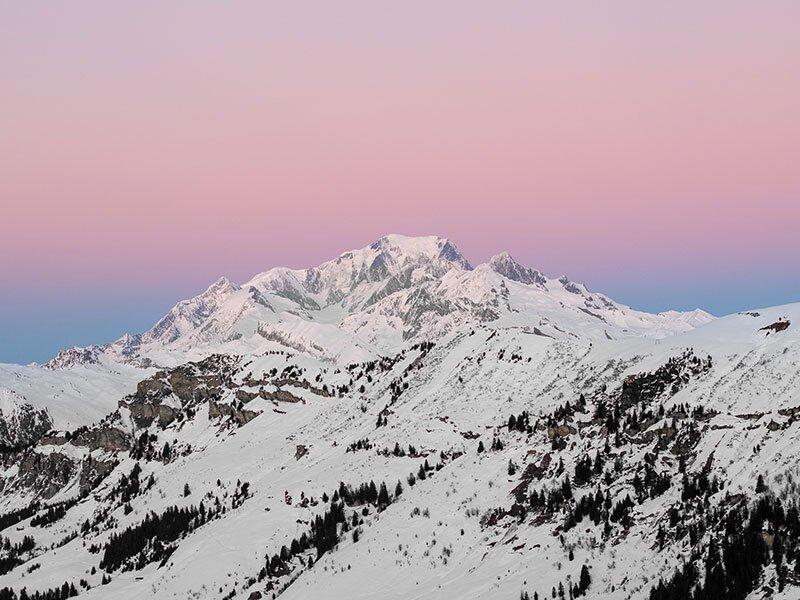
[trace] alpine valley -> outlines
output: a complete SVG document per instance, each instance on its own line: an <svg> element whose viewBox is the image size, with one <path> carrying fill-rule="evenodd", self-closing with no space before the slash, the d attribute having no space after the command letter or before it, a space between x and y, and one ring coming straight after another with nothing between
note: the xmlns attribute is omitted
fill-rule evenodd
<svg viewBox="0 0 800 600"><path fill-rule="evenodd" d="M723 599L800 598L800 304L761 308L716 319L702 310L650 314L632 309L565 277L551 278L503 253L475 268L444 238L391 235L304 271L274 267L239 285L223 277L195 298L180 302L149 330L108 344L64 350L44 365L0 365L0 600L45 599L364 599Z"/></svg>

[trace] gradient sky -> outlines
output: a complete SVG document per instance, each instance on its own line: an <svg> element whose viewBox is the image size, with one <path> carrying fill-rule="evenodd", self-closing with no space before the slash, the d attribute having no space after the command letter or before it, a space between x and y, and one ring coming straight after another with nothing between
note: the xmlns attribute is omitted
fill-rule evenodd
<svg viewBox="0 0 800 600"><path fill-rule="evenodd" d="M144 331L178 299L198 293L222 273L239 282L270 266L311 266L388 233L437 234L450 237L475 264L502 250L550 274L564 273L629 305L649 310L703 307L715 313L800 300L800 5L799 1L583 2L364 1L314 2L26 1L0 3L0 362L44 361L64 346L112 340L124 331Z"/></svg>

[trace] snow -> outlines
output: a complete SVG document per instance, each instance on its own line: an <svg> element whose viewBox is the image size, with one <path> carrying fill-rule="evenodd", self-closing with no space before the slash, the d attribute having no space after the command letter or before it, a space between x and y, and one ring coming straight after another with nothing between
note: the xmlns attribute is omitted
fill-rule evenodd
<svg viewBox="0 0 800 600"><path fill-rule="evenodd" d="M119 342L134 354L102 350L100 364L54 369L0 365L0 407L5 413L23 401L48 409L59 429L97 422L153 372L221 353L240 356L234 381L258 380L294 364L314 387L352 385L344 396L325 397L301 386L284 387L302 400L294 403L254 398L245 407L261 413L241 427L210 416L205 403L193 418L147 429L162 444L192 451L169 462L141 461L143 479L153 473L156 487L132 499L130 515L107 500L109 491L135 464L131 457L73 445L38 447L36 452L121 460L110 476L51 527L31 527L29 519L1 533L15 541L28 533L36 538L35 556L0 578L0 586L38 590L85 578L92 587L80 597L110 599L247 597L265 585L249 583L270 556L303 532L324 506L300 506L301 493L317 500L343 482L403 482L404 494L384 511L366 514L358 543L348 534L311 569L296 569L299 576L279 598L518 598L522 589L544 598L569 575L575 582L582 564L590 564L593 582L587 598L642 599L659 577L669 577L684 555L679 543L658 553L652 538L666 508L680 497L679 485L635 508L637 527L607 543L588 519L561 536L556 523L506 520L488 526L481 519L493 509L509 506L520 475L508 476L507 464L538 464L551 447L545 432L521 433L504 429L508 415L528 411L534 420L584 393L589 399L618 389L629 375L652 372L689 349L699 358L712 357L711 366L662 400L668 406L685 403L719 411L709 419L687 470L697 473L709 458L731 493L748 492L760 472L774 481L796 472L800 425L786 411L800 406L800 302L716 318L701 310L653 314L637 311L563 278L550 278L521 265L505 253L473 269L445 238L391 236L307 270L271 269L238 286L222 278L198 297L179 303L151 332ZM112 574L111 584L100 586L99 558L88 547L166 507L196 505L207 494L232 493L238 481L249 481L252 497L184 537L165 566ZM2 511L27 505L36 493L21 486L16 462L0 474ZM561 456L569 473L582 455L594 456L606 438L578 430ZM108 528L51 548L99 509L111 510ZM441 452L463 454L411 488L405 478L427 460L437 464ZM640 465L650 446L627 444L618 450L626 465ZM425 457L382 455L396 444L415 446ZM127 409L108 418L138 437ZM616 501L631 490L625 476L610 484ZM488 447L495 435L504 439L504 449L477 454L479 440ZM49 502L77 497L75 479ZM348 453L348 445L367 437L374 448ZM658 458L658 469L674 468L674 457L665 452ZM368 372L368 363L384 358L389 367ZM779 332L765 328L781 320L791 324ZM401 382L403 392L393 400L391 383ZM274 382L247 390L275 392ZM178 408L180 400L172 395L163 402ZM235 395L228 391L219 402L235 402ZM386 416L388 425L376 428L377 417ZM574 549L574 561L567 560L566 544ZM436 341L432 349L421 348L421 341ZM531 490L553 483L532 481ZM650 426L652 432L666 424L664 419ZM296 459L299 444L309 451Z"/></svg>

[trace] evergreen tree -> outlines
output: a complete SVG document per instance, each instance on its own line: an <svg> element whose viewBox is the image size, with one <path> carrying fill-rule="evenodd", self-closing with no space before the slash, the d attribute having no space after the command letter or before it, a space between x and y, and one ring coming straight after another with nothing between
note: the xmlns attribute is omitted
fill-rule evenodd
<svg viewBox="0 0 800 600"><path fill-rule="evenodd" d="M385 482L381 482L380 488L377 499L377 504L381 507L389 506L390 500Z"/></svg>
<svg viewBox="0 0 800 600"><path fill-rule="evenodd" d="M584 564L581 569L579 578L578 589L580 590L581 594L585 594L591 583L591 578L587 566Z"/></svg>

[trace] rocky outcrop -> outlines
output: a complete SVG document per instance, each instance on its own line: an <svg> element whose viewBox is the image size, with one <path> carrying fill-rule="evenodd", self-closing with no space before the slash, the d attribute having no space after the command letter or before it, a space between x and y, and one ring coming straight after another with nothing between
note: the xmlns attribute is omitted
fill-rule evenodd
<svg viewBox="0 0 800 600"><path fill-rule="evenodd" d="M52 429L53 421L45 409L37 410L30 404L23 402L4 412L0 409L0 449L5 451L16 450L32 446L45 434Z"/></svg>
<svg viewBox="0 0 800 600"><path fill-rule="evenodd" d="M618 393L618 400L621 408L627 409L640 403L648 404L663 395L672 395L678 392L690 379L709 371L712 365L710 357L702 359L694 355L690 350L679 356L673 357L653 372L638 373L626 377Z"/></svg>
<svg viewBox="0 0 800 600"><path fill-rule="evenodd" d="M491 258L489 265L495 272L513 281L546 289L545 285L547 281L543 274L535 269L521 265L506 252L503 252Z"/></svg>
<svg viewBox="0 0 800 600"><path fill-rule="evenodd" d="M79 482L79 488L82 495L92 490L106 477L110 474L117 465L117 461L104 461L95 459L90 455L82 464Z"/></svg>
<svg viewBox="0 0 800 600"><path fill-rule="evenodd" d="M87 447L90 451L100 449L111 452L116 451L127 451L130 447L130 438L126 433L116 427L102 426L98 428L85 431L81 433L72 441L73 445L81 447Z"/></svg>
<svg viewBox="0 0 800 600"><path fill-rule="evenodd" d="M779 320L766 326L759 329L759 331L767 331L767 336L771 332L777 333L786 330L790 325L790 321L783 319L779 319Z"/></svg>
<svg viewBox="0 0 800 600"><path fill-rule="evenodd" d="M135 402L130 404L120 405L127 407L137 427L144 428L148 427L157 419L164 426L174 421L178 414L176 410L168 405L145 402Z"/></svg>
<svg viewBox="0 0 800 600"><path fill-rule="evenodd" d="M136 392L120 400L119 407L128 409L137 427L146 428L157 420L163 428L177 419L181 410L196 406L210 399L219 399L225 390L235 387L231 379L231 375L238 359L234 357L219 355L214 355L202 361L180 366L170 370L160 371L151 377L139 382ZM167 404L163 400L175 396L180 402L180 408Z"/></svg>
<svg viewBox="0 0 800 600"><path fill-rule="evenodd" d="M61 446L67 443L69 440L68 436L60 433L53 433L43 436L39 441L39 445L48 445Z"/></svg>
<svg viewBox="0 0 800 600"><path fill-rule="evenodd" d="M230 404L217 402L213 400L209 400L209 418L212 419L224 416L232 418L240 426L246 424L261 413L245 409L239 409Z"/></svg>
<svg viewBox="0 0 800 600"><path fill-rule="evenodd" d="M286 390L279 389L275 391L261 391L258 395L268 400L273 400L281 402L298 403L305 403L304 399L293 394Z"/></svg>
<svg viewBox="0 0 800 600"><path fill-rule="evenodd" d="M547 426L547 432L548 438L551 440L557 438L563 438L575 433L577 430L573 427L565 424L558 426Z"/></svg>
<svg viewBox="0 0 800 600"><path fill-rule="evenodd" d="M298 460L308 453L308 449L307 446L300 444L296 445L295 459Z"/></svg>
<svg viewBox="0 0 800 600"><path fill-rule="evenodd" d="M42 453L31 451L25 453L18 462L18 476L14 483L20 487L34 491L39 498L49 499L57 493L73 478L77 471L75 463L66 455L58 452Z"/></svg>

